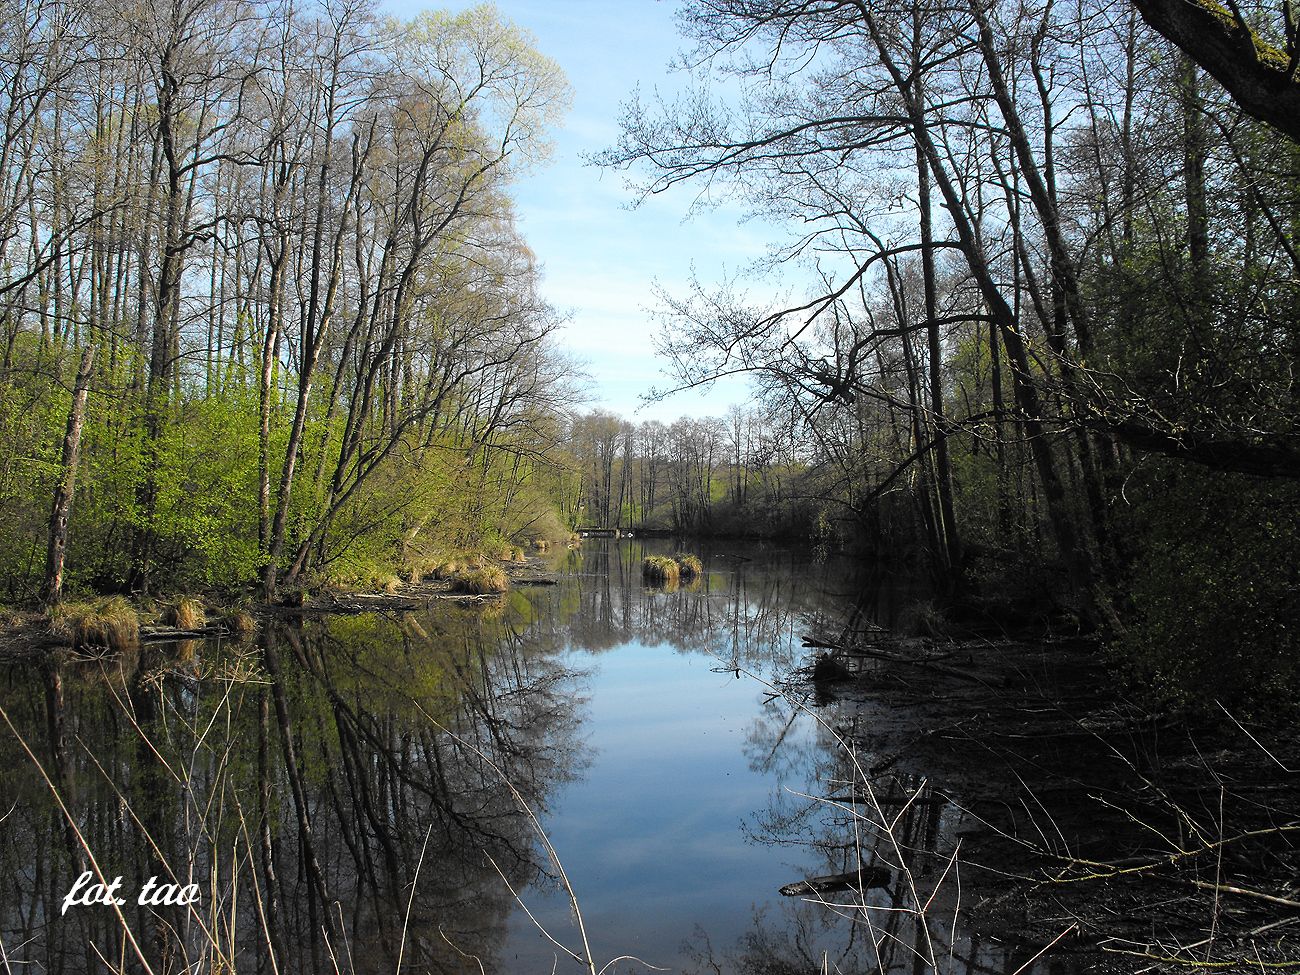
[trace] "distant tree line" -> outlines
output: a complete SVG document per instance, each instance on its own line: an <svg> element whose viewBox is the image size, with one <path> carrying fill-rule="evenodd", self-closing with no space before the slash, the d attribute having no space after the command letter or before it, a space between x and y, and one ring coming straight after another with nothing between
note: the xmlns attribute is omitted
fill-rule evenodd
<svg viewBox="0 0 1300 975"><path fill-rule="evenodd" d="M233 0L82 4L57 0L4 0L0 70L0 590L10 598L59 597L65 584L102 591L259 582L266 596L310 573L396 558L430 538L469 546L489 532L511 532L551 506L535 476L556 440L563 371L549 340L557 318L537 295L534 259L513 225L510 182L547 151L546 130L569 97L561 71L488 7L400 22L382 19L362 0L287 5Z"/></svg>
<svg viewBox="0 0 1300 975"><path fill-rule="evenodd" d="M682 418L670 424L655 420L634 423L604 410L573 416L566 437L567 473L556 480L561 515L575 527L666 529L684 533L759 537L809 535L823 501L819 497L806 495L811 454L797 428L768 416L761 409L733 406L724 417Z"/></svg>

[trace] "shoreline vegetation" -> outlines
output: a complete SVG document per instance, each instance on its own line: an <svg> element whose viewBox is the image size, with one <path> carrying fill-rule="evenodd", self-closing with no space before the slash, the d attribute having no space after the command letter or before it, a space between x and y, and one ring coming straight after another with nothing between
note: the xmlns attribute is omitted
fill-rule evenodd
<svg viewBox="0 0 1300 975"><path fill-rule="evenodd" d="M331 579L317 586L285 592L275 603L223 599L214 595L132 600L118 596L63 601L45 609L0 609L0 660L43 653L62 648L103 653L117 653L138 648L143 643L217 637L244 639L254 635L265 621L292 616L413 611L437 599L468 603L498 598L518 586L553 585L556 579L551 560L545 557L552 543L540 538L531 543L536 555L528 556L520 545L507 547L495 558L480 552L408 566L403 574L383 573L345 585ZM582 539L575 535L556 548L579 548Z"/></svg>

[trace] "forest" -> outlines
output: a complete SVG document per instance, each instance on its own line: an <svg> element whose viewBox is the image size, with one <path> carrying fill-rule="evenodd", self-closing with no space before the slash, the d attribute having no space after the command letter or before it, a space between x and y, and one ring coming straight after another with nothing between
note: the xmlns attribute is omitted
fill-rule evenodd
<svg viewBox="0 0 1300 975"><path fill-rule="evenodd" d="M13 3L6 6L0 218L5 280L0 290L4 323L0 572L9 598L57 598L62 589L138 592L258 584L268 599L309 572L351 576L412 546L430 520L456 545L480 545L485 525L507 534L539 516L530 480L568 395L562 359L551 338L558 319L537 294L535 260L514 228L509 187L547 152L547 129L569 98L562 72L489 8L389 22L363 2L300 8L203 0L172 4Z"/></svg>
<svg viewBox="0 0 1300 975"><path fill-rule="evenodd" d="M0 51L0 597L15 606L104 593L215 592L271 599L305 585L363 586L437 553L483 551L592 526L774 536L848 550L922 576L944 602L994 616L1041 615L1098 630L1175 699L1278 703L1296 687L1300 612L1300 442L1300 169L1297 23L1292 8L1137 0L918 0L898 7L850 0L690 0L679 13L689 85L675 96L633 95L600 166L627 174L633 201L663 194L689 208L725 198L783 235L746 275L661 296L658 341L670 392L744 374L754 397L721 417L635 422L583 407L582 378L560 343L563 317L540 296L538 260L514 226L512 190L545 156L570 95L562 70L491 7L393 21L361 0L292 5L210 0L147 4L6 0Z"/></svg>

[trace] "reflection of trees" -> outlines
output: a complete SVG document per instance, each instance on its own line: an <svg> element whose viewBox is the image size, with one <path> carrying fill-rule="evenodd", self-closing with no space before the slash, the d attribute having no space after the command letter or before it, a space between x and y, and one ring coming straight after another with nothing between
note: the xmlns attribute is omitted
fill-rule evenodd
<svg viewBox="0 0 1300 975"><path fill-rule="evenodd" d="M892 763L870 750L855 707L839 714L832 707L816 737L789 742L785 731L791 714L775 701L757 721L747 743L752 762L772 766L778 754L784 776L801 769L806 783L774 794L767 808L756 815L749 833L755 842L778 848L797 848L814 876L860 877L860 886L793 897L755 916L751 929L735 947L718 950L702 931L693 945L700 971L731 970L769 975L817 970L898 972L999 973L1021 970L1033 949L983 938L966 923L955 857L963 813L925 777L892 769ZM974 901L967 882L967 902Z"/></svg>
<svg viewBox="0 0 1300 975"><path fill-rule="evenodd" d="M530 805L544 806L548 792L579 768L573 674L557 665L554 645L510 609L503 614L442 607L437 613L394 620L351 616L270 629L263 652L211 645L189 663L155 647L107 665L64 662L36 681L25 667L9 668L0 700L54 779L107 876L124 875L123 888L132 898L149 876L174 874L202 887L202 910L149 913L132 902L122 910L156 971L173 971L202 959L213 971L221 954L240 960L243 970L288 971L393 971L413 876L424 855L402 960L432 971L462 971L468 963L451 944L491 962L514 904L486 853L516 886L538 878L534 834L487 759L503 770ZM0 831L0 866L8 893L0 904L0 929L10 960L34 963L53 973L101 970L92 946L115 958L122 944L116 920L105 909L77 908L59 918L62 897L81 868L61 818L11 738L0 745L7 794L19 800ZM430 718L476 746L481 755L455 744Z"/></svg>
<svg viewBox="0 0 1300 975"><path fill-rule="evenodd" d="M530 828L487 760L500 766L532 806L544 810L557 785L581 769L575 702L582 680L558 661L563 647L602 649L633 641L716 655L723 663L763 674L788 672L804 654L799 641L812 621L831 612L842 598L825 583L851 589L852 580L782 549L703 548L706 575L696 587L662 593L643 586L639 563L645 551L669 551L669 543L592 542L569 558L559 585L518 590L499 605L469 609L448 605L398 618L340 617L274 626L264 635L265 649L193 643L183 648L150 647L110 662L62 662L34 680L34 671L15 666L0 675L0 701L46 764L109 876L121 873L128 892L169 869L202 885L204 917L173 910L161 920L130 904L127 917L151 959L172 958L174 967L214 955L205 940L215 930L246 971L299 971L393 971L416 865L425 852L402 961L430 971L478 971L451 946L479 955L492 971L514 905L488 855L516 888L545 878ZM49 972L84 972L103 968L89 945L117 951L121 937L111 915L87 908L57 917L63 894L81 868L74 838L11 740L0 743L0 786L21 802L0 828L0 876L16 894L0 901L0 931L11 956L38 962ZM751 743L753 761L784 780L797 781L827 754L804 735L781 736L788 716L774 706ZM795 944L826 921L790 914ZM480 753L456 745L439 725L470 742Z"/></svg>
<svg viewBox="0 0 1300 975"><path fill-rule="evenodd" d="M812 564L806 555L783 549L710 545L700 551L706 568L702 580L670 592L645 586L639 565L646 554L674 554L669 541L610 541L591 538L570 567L570 585L557 587L550 597L558 611L551 615L565 640L585 649L604 650L633 641L647 645L667 644L681 651L710 651L726 663L766 673L789 671L802 654L800 642L806 619L827 612L839 596L827 591L825 567Z"/></svg>

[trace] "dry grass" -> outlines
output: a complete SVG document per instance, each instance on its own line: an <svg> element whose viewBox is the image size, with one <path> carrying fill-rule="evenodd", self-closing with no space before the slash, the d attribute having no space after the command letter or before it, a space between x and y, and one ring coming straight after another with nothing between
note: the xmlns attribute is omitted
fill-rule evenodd
<svg viewBox="0 0 1300 975"><path fill-rule="evenodd" d="M434 577L439 564L436 559L426 558L409 559L403 569L408 582L415 584L421 583L427 578Z"/></svg>
<svg viewBox="0 0 1300 975"><path fill-rule="evenodd" d="M696 555L687 555L677 560L682 581L689 582L701 577L703 573L703 568L701 560Z"/></svg>
<svg viewBox="0 0 1300 975"><path fill-rule="evenodd" d="M207 622L206 612L202 603L195 597L182 597L174 604L167 606L163 614L163 622L167 625L183 630L197 630L203 628Z"/></svg>
<svg viewBox="0 0 1300 975"><path fill-rule="evenodd" d="M537 553L546 553L550 546L549 540L542 538L533 539L532 546Z"/></svg>
<svg viewBox="0 0 1300 975"><path fill-rule="evenodd" d="M677 585L681 577L681 568L675 559L661 556L647 556L642 563L642 573L643 579L647 584L665 586Z"/></svg>
<svg viewBox="0 0 1300 975"><path fill-rule="evenodd" d="M122 596L86 603L63 603L50 609L49 632L55 638L76 648L96 648L123 651L139 646L139 618L135 609Z"/></svg>
<svg viewBox="0 0 1300 975"><path fill-rule="evenodd" d="M447 580L454 579L461 574L464 568L461 563L455 560L448 560L437 564L433 569L431 574L435 579L442 580Z"/></svg>
<svg viewBox="0 0 1300 975"><path fill-rule="evenodd" d="M504 571L498 566L490 566L462 571L453 578L453 589L458 592L475 595L504 594L509 588L509 581Z"/></svg>
<svg viewBox="0 0 1300 975"><path fill-rule="evenodd" d="M223 618L223 623L227 630L237 637L244 638L251 636L257 632L258 626L256 618L246 610L236 609L227 612Z"/></svg>

